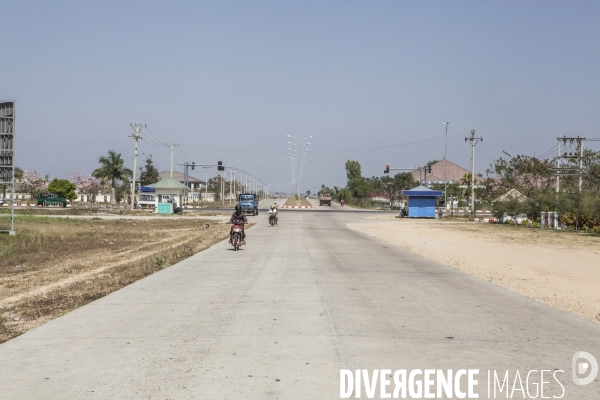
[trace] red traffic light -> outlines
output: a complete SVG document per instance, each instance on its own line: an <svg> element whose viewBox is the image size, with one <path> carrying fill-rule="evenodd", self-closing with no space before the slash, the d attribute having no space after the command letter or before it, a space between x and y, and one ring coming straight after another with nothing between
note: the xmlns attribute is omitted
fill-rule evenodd
<svg viewBox="0 0 600 400"><path fill-rule="evenodd" d="M385 165L384 173L387 173L385 174L389 173L390 167L390 165L388 164Z"/></svg>

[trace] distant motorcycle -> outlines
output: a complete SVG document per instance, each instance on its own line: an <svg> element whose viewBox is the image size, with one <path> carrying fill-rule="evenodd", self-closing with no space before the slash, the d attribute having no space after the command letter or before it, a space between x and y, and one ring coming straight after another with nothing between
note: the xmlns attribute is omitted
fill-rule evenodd
<svg viewBox="0 0 600 400"><path fill-rule="evenodd" d="M340 203L342 207L344 206L345 202L344 200L341 200Z"/></svg>

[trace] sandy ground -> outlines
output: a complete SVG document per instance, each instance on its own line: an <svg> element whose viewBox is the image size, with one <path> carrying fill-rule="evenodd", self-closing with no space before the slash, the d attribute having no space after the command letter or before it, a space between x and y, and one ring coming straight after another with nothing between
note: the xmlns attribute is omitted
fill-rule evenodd
<svg viewBox="0 0 600 400"><path fill-rule="evenodd" d="M559 232L546 230L523 228L493 224L448 221L399 219L389 215L367 216L363 222L350 224L351 228L457 269L488 280L516 292L600 324L600 237L578 235L571 232Z"/></svg>

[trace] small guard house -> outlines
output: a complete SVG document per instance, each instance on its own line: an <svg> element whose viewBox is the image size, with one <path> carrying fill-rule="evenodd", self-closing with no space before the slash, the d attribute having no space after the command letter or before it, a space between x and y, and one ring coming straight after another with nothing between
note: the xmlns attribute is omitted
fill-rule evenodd
<svg viewBox="0 0 600 400"><path fill-rule="evenodd" d="M156 213L163 214L172 214L174 210L174 207L181 207L183 203L182 199L185 193L189 188L171 177L166 177L155 183L147 186L147 188L154 189L154 196L156 209Z"/></svg>
<svg viewBox="0 0 600 400"><path fill-rule="evenodd" d="M403 190L403 195L408 197L408 218L436 218L436 197L439 197L443 195L443 191L435 191L424 186L419 186L409 190Z"/></svg>

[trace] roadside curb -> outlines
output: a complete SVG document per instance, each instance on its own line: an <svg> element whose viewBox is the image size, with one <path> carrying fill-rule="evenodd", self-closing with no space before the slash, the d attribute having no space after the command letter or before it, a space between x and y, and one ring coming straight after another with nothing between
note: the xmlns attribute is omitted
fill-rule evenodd
<svg viewBox="0 0 600 400"><path fill-rule="evenodd" d="M283 206L280 208L285 209L313 209L316 207L312 206Z"/></svg>

